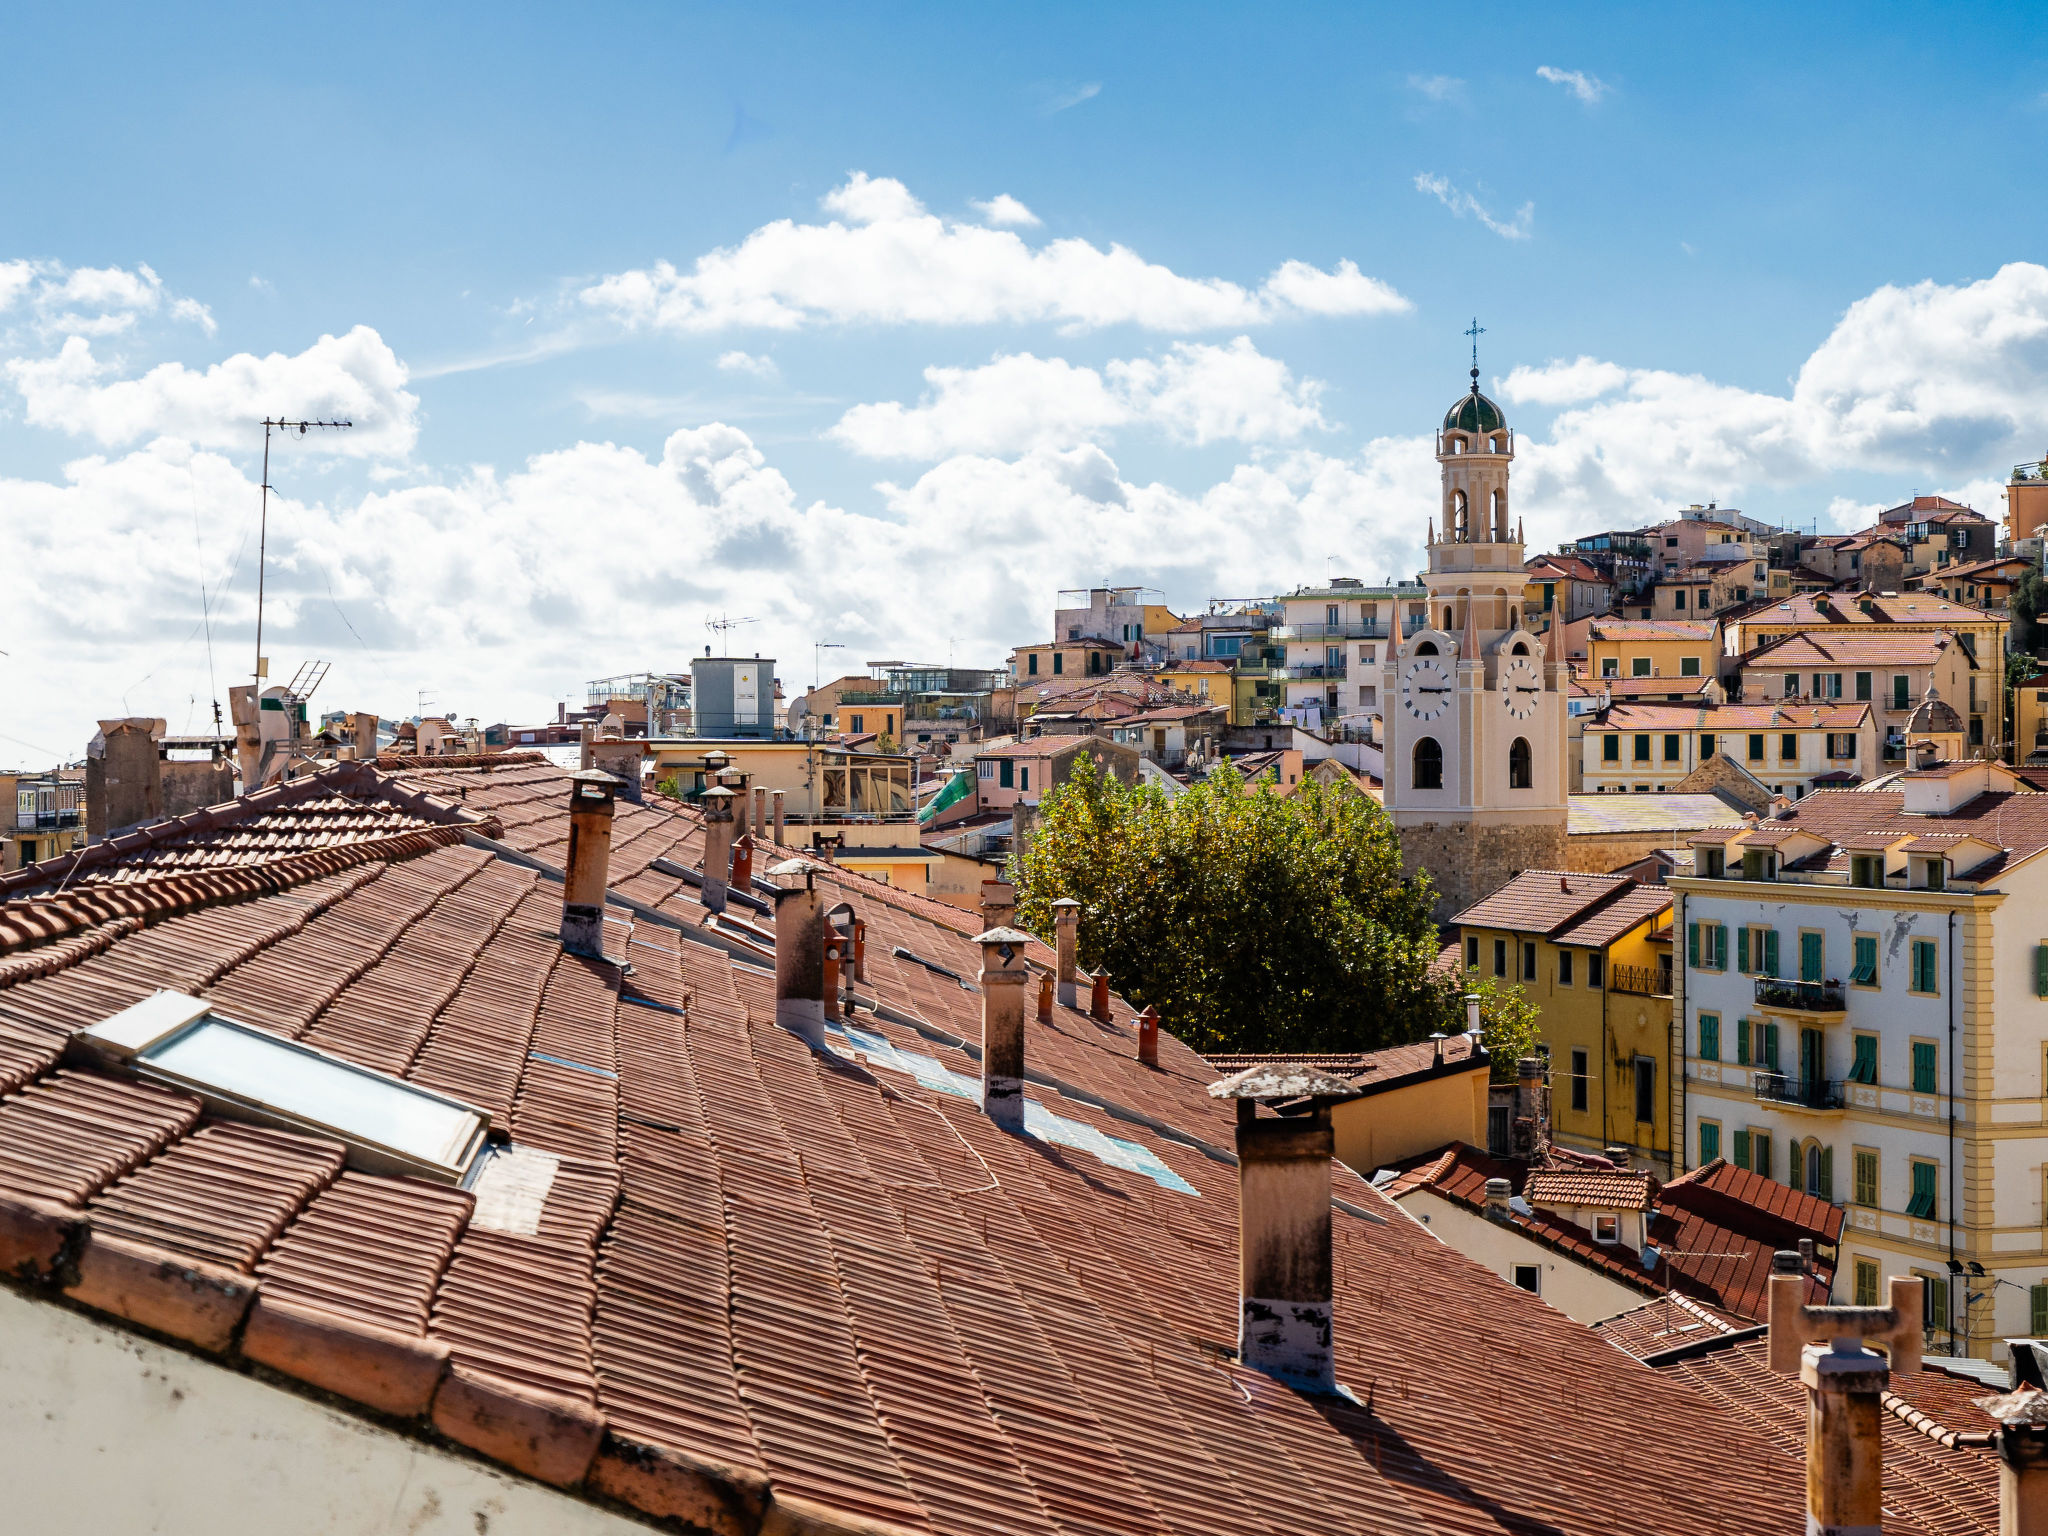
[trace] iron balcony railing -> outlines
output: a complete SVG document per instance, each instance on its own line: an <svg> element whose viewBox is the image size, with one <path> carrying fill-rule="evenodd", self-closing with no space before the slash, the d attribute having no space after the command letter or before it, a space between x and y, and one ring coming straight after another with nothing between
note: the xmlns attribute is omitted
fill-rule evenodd
<svg viewBox="0 0 2048 1536"><path fill-rule="evenodd" d="M1669 996L1672 991L1671 969L1667 966L1641 966L1622 964L1612 964L1607 969L1607 985L1609 990L1642 996Z"/></svg>
<svg viewBox="0 0 2048 1536"><path fill-rule="evenodd" d="M2015 482L2048 480L2048 460L2039 462L2018 464L2013 467L2012 478Z"/></svg>
<svg viewBox="0 0 2048 1536"><path fill-rule="evenodd" d="M1340 679L1346 676L1346 663L1334 663L1298 664L1289 666L1284 670L1287 680Z"/></svg>
<svg viewBox="0 0 2048 1536"><path fill-rule="evenodd" d="M1269 631L1270 638L1279 641L1311 641L1357 639L1389 639L1389 627L1377 621L1353 622L1344 623L1317 622L1282 625Z"/></svg>
<svg viewBox="0 0 2048 1536"><path fill-rule="evenodd" d="M1815 981L1797 981L1773 978L1757 978L1754 984L1756 1002L1761 1006L1792 1009L1810 1012L1842 1012L1846 1007L1843 986L1839 980Z"/></svg>
<svg viewBox="0 0 2048 1536"><path fill-rule="evenodd" d="M1845 1107L1841 1081L1821 1078L1810 1078L1781 1072L1759 1071L1753 1074L1754 1096L1757 1101L1792 1105L1812 1109L1833 1110Z"/></svg>
<svg viewBox="0 0 2048 1536"><path fill-rule="evenodd" d="M904 701L905 696L889 690L846 690L837 695L841 705L876 705L900 703Z"/></svg>

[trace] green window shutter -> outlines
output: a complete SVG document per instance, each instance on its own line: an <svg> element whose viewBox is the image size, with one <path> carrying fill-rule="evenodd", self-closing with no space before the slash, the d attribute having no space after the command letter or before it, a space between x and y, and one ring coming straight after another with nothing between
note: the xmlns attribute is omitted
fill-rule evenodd
<svg viewBox="0 0 2048 1536"><path fill-rule="evenodd" d="M1858 1205L1874 1208L1879 1204L1878 1176L1878 1159L1875 1151L1857 1151L1854 1158L1855 1200Z"/></svg>
<svg viewBox="0 0 2048 1536"><path fill-rule="evenodd" d="M1831 1146L1823 1146L1819 1153L1818 1186L1809 1192L1832 1203L1833 1197L1832 1166L1833 1150Z"/></svg>
<svg viewBox="0 0 2048 1536"><path fill-rule="evenodd" d="M1713 969L1726 971L1728 951L1726 926L1722 924L1714 924L1714 944Z"/></svg>
<svg viewBox="0 0 2048 1536"><path fill-rule="evenodd" d="M1912 1165L1912 1193L1907 1210L1909 1216L1929 1220L1936 1219L1936 1167L1933 1163L1916 1161Z"/></svg>
<svg viewBox="0 0 2048 1536"><path fill-rule="evenodd" d="M1752 1164L1752 1138L1749 1130L1737 1130L1733 1135L1734 1153L1734 1160L1737 1167L1746 1170L1750 1169Z"/></svg>
<svg viewBox="0 0 2048 1536"><path fill-rule="evenodd" d="M1752 1155L1755 1172L1766 1178L1772 1177L1772 1147L1770 1134L1756 1131L1752 1136Z"/></svg>
<svg viewBox="0 0 2048 1536"><path fill-rule="evenodd" d="M2036 1284L2029 1287L2030 1301L2030 1335L2037 1338L2048 1336L2048 1284Z"/></svg>
<svg viewBox="0 0 2048 1536"><path fill-rule="evenodd" d="M1815 933L1801 933L1800 938L1801 981L1822 981L1823 955L1822 935Z"/></svg>
<svg viewBox="0 0 2048 1536"><path fill-rule="evenodd" d="M1788 1164L1788 1183L1790 1188L1796 1192L1804 1192L1804 1163L1799 1144L1795 1141L1789 1149Z"/></svg>
<svg viewBox="0 0 2048 1536"><path fill-rule="evenodd" d="M1915 1093L1930 1094L1937 1092L1937 1057L1935 1044L1929 1042L1915 1042L1912 1046L1912 1088Z"/></svg>
<svg viewBox="0 0 2048 1536"><path fill-rule="evenodd" d="M1688 923L1688 965L1697 970L1701 964L1700 925L1697 921ZM2037 953L2037 976L2048 975L2048 946L2044 946ZM2048 991L2038 986L2036 991Z"/></svg>
<svg viewBox="0 0 2048 1536"><path fill-rule="evenodd" d="M1703 1165L1712 1162L1720 1156L1720 1128L1717 1124L1703 1123L1699 1128L1700 1161Z"/></svg>
<svg viewBox="0 0 2048 1536"><path fill-rule="evenodd" d="M2048 997L2048 943L2037 946L2035 956L2035 981L2037 996Z"/></svg>
<svg viewBox="0 0 2048 1536"><path fill-rule="evenodd" d="M1620 743L1619 736L1614 734L1608 734L1603 737L1602 748L1602 760L1606 762L1618 762L1620 755Z"/></svg>
<svg viewBox="0 0 2048 1536"><path fill-rule="evenodd" d="M1737 969L1747 975L1751 970L1751 931L1745 927L1737 930Z"/></svg>
<svg viewBox="0 0 2048 1536"><path fill-rule="evenodd" d="M1877 983L1877 937L1858 935L1854 941L1854 966L1851 980L1868 986ZM2048 957L2048 946L2044 946L2042 953Z"/></svg>
<svg viewBox="0 0 2048 1536"><path fill-rule="evenodd" d="M1877 1040L1875 1036L1859 1035L1854 1038L1854 1059L1851 1072L1851 1080L1861 1083L1872 1084L1876 1083L1877 1065Z"/></svg>
<svg viewBox="0 0 2048 1536"><path fill-rule="evenodd" d="M1704 1013L1699 1016L1699 1052L1701 1059L1708 1061L1720 1061L1720 1020L1718 1014Z"/></svg>
<svg viewBox="0 0 2048 1536"><path fill-rule="evenodd" d="M1736 1061L1738 1066L1749 1066L1752 1057L1751 1042L1751 1023L1747 1020L1741 1020L1736 1027L1737 1055Z"/></svg>
<svg viewBox="0 0 2048 1536"><path fill-rule="evenodd" d="M1777 977L1779 973L1779 947L1777 930L1773 929L1763 930L1763 953L1760 967L1761 973L1768 977Z"/></svg>
<svg viewBox="0 0 2048 1536"><path fill-rule="evenodd" d="M1780 1070L1779 1033L1779 1026L1775 1023L1768 1022L1763 1025L1763 1066L1765 1070L1774 1072Z"/></svg>

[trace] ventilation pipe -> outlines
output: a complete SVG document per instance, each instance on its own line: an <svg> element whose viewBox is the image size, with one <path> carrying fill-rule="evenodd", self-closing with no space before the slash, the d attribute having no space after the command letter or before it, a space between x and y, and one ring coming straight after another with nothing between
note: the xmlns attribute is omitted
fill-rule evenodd
<svg viewBox="0 0 2048 1536"><path fill-rule="evenodd" d="M1134 1022L1137 1036L1138 1058L1143 1065L1154 1068L1158 1065L1159 1017L1154 1007L1148 1005Z"/></svg>
<svg viewBox="0 0 2048 1536"><path fill-rule="evenodd" d="M1111 1022L1109 977L1106 968L1094 973L1091 983L1090 1016L1099 1023Z"/></svg>
<svg viewBox="0 0 2048 1536"><path fill-rule="evenodd" d="M704 812L704 849L702 899L706 908L717 914L726 910L734 834L733 793L719 785L704 792L700 799Z"/></svg>
<svg viewBox="0 0 2048 1536"><path fill-rule="evenodd" d="M1014 1132L1022 1132L1024 1121L1024 989L1029 976L1026 955L1028 936L1015 929L994 927L976 937L983 958L977 979L982 993L982 1100L985 1113L994 1124Z"/></svg>
<svg viewBox="0 0 2048 1536"><path fill-rule="evenodd" d="M1055 992L1055 982L1051 972L1042 972L1041 976L1037 1002L1037 1015L1040 1022L1049 1023L1052 1017Z"/></svg>
<svg viewBox="0 0 2048 1536"><path fill-rule="evenodd" d="M824 1046L825 1003L824 950L826 927L820 895L814 884L818 866L810 860L790 859L768 871L778 881L796 882L779 885L774 898L776 922L776 1022L819 1050Z"/></svg>
<svg viewBox="0 0 2048 1536"><path fill-rule="evenodd" d="M611 775L593 769L571 774L570 830L560 938L565 949L575 954L602 957L603 916L608 884L608 860L618 783Z"/></svg>
<svg viewBox="0 0 2048 1536"><path fill-rule="evenodd" d="M749 832L741 835L733 845L730 863L730 885L744 891L750 890L751 885L754 845L753 833Z"/></svg>

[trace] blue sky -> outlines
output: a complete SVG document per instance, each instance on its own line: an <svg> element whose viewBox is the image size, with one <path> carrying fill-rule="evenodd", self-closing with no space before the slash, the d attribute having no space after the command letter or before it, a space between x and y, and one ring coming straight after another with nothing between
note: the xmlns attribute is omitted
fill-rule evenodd
<svg viewBox="0 0 2048 1536"><path fill-rule="evenodd" d="M0 532L33 575L0 610L0 755L75 754L98 716L161 712L178 728L248 668L256 457L263 411L354 413L350 446L294 444L276 462L270 650L281 675L315 654L336 663L318 703L406 712L418 696L488 719L532 717L606 671L681 665L718 611L759 621L737 634L805 682L814 639L848 652L990 663L1045 626L1054 589L1100 577L1154 583L1183 608L1327 576L1413 571L1435 492L1427 433L1463 380L1465 324L1479 314L1485 378L1523 434L1516 482L1532 545L1711 499L1825 528L1920 489L1964 495L1991 513L2007 466L2048 452L2047 201L2038 184L2048 126L2037 9L1314 7L665 7L555 8L6 8L0 22Z"/></svg>

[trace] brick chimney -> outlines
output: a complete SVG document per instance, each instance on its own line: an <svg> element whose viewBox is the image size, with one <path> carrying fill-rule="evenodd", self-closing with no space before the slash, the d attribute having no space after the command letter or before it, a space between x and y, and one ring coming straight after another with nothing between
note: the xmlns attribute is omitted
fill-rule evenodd
<svg viewBox="0 0 2048 1536"><path fill-rule="evenodd" d="M595 770L582 770L570 776L570 830L560 938L565 949L581 955L601 956L604 909L608 884L609 852L618 782L611 775Z"/></svg>
<svg viewBox="0 0 2048 1536"><path fill-rule="evenodd" d="M780 884L774 899L776 919L776 1022L819 1050L825 1043L824 945L827 933L823 904L814 882L819 865L808 859L790 859L768 871Z"/></svg>
<svg viewBox="0 0 2048 1536"><path fill-rule="evenodd" d="M763 785L756 784L751 789L752 799L748 829L749 835L759 838L764 835L768 826L767 811L768 789Z"/></svg>
<svg viewBox="0 0 2048 1536"><path fill-rule="evenodd" d="M355 757L358 761L375 762L379 749L379 715L374 711L357 711L348 716Z"/></svg>
<svg viewBox="0 0 2048 1536"><path fill-rule="evenodd" d="M1080 903L1072 898L1062 898L1050 903L1054 915L1057 964L1057 999L1061 1006L1077 1007L1077 946Z"/></svg>
<svg viewBox="0 0 2048 1536"><path fill-rule="evenodd" d="M726 909L734 832L733 793L721 785L706 790L700 798L704 816L705 850L703 864L702 900L705 907L712 912L721 913Z"/></svg>
<svg viewBox="0 0 2048 1536"><path fill-rule="evenodd" d="M786 846L785 829L785 791L778 789L770 791L772 810L773 836L774 844L779 847Z"/></svg>
<svg viewBox="0 0 2048 1536"><path fill-rule="evenodd" d="M167 729L163 719L135 717L98 721L99 730L86 747L86 817L88 842L97 842L138 825L162 819L164 812L162 773L158 744Z"/></svg>
<svg viewBox="0 0 2048 1536"><path fill-rule="evenodd" d="M1483 1208L1486 1219L1499 1223L1510 1223L1512 1215L1512 1185L1510 1180L1501 1177L1487 1179L1484 1187Z"/></svg>
<svg viewBox="0 0 2048 1536"><path fill-rule="evenodd" d="M1042 1022L1051 1022L1055 992L1055 982L1051 972L1042 972L1040 978L1040 983L1037 1001L1037 1017Z"/></svg>
<svg viewBox="0 0 2048 1536"><path fill-rule="evenodd" d="M732 809L734 814L735 836L747 830L747 820L749 795L747 787L748 776L736 766L728 766L718 776L718 782L733 793Z"/></svg>
<svg viewBox="0 0 2048 1536"><path fill-rule="evenodd" d="M1014 885L1007 881L989 878L981 883L981 916L985 929L1011 926L1017 904Z"/></svg>
<svg viewBox="0 0 2048 1536"><path fill-rule="evenodd" d="M1029 974L1026 959L1028 936L1013 928L997 927L986 930L975 939L983 956L978 978L982 993L982 1099L984 1112L992 1122L1015 1133L1023 1131L1025 1051L1024 1018L1025 987Z"/></svg>
<svg viewBox="0 0 2048 1536"><path fill-rule="evenodd" d="M1333 1327L1333 1253L1331 1215L1332 1105L1359 1093L1353 1085L1300 1064L1272 1064L1248 1070L1209 1086L1211 1096L1237 1101L1236 1148L1239 1160L1240 1294L1239 1356L1242 1363L1308 1391L1331 1392L1336 1384ZM1259 1117L1260 1102L1295 1105L1306 1098L1310 1113Z"/></svg>
<svg viewBox="0 0 2048 1536"><path fill-rule="evenodd" d="M1110 982L1106 968L1097 971L1092 977L1090 1005L1089 1011L1092 1018L1101 1023L1107 1023L1111 1021L1110 1004Z"/></svg>
<svg viewBox="0 0 2048 1536"><path fill-rule="evenodd" d="M1134 1022L1136 1031L1138 1047L1138 1058L1143 1065L1153 1068L1158 1067L1159 1018L1155 1008L1148 1005Z"/></svg>
<svg viewBox="0 0 2048 1536"><path fill-rule="evenodd" d="M730 884L744 892L750 890L754 850L754 835L750 832L740 836L733 844L730 865Z"/></svg>

